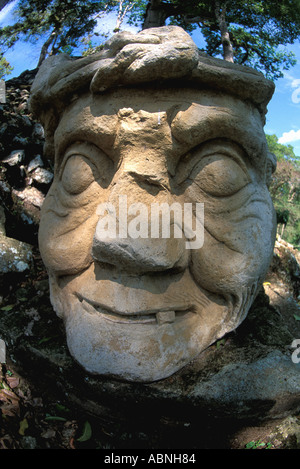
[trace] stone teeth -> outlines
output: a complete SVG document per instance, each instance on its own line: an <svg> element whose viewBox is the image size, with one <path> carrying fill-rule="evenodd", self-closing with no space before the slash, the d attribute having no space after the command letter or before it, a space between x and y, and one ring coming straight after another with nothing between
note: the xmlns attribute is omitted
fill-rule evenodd
<svg viewBox="0 0 300 469"><path fill-rule="evenodd" d="M156 317L158 325L161 325L167 323L173 323L175 320L175 311L166 311L162 312L158 312L156 315Z"/></svg>

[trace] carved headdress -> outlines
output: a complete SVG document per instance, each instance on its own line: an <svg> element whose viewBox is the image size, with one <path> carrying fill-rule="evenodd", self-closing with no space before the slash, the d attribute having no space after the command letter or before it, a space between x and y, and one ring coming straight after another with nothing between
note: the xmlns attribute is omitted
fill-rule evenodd
<svg viewBox="0 0 300 469"><path fill-rule="evenodd" d="M261 73L249 67L233 64L220 59L210 57L199 50L188 33L178 26L166 26L142 31L136 34L124 31L115 35L105 43L101 51L90 56L75 58L64 54L49 57L42 65L32 86L30 104L32 112L39 116L50 108L54 108L59 112L65 109L66 104L74 99L75 95L89 90L96 94L101 93L108 89L121 86L137 86L141 84L170 83L176 81L176 85L215 89L222 91L251 102L260 109L263 116L266 112L266 106L274 93L274 85L272 81L265 79Z"/></svg>

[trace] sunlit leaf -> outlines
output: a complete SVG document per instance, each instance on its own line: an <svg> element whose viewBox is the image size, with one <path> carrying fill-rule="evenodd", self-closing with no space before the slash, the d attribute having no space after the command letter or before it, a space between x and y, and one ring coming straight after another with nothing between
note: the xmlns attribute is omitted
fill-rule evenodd
<svg viewBox="0 0 300 469"><path fill-rule="evenodd" d="M1 307L2 312L3 311L9 311L13 309L15 305L7 305L3 307Z"/></svg>
<svg viewBox="0 0 300 469"><path fill-rule="evenodd" d="M38 345L39 345L52 339L50 338L52 337L44 337L46 338L42 338L42 339L38 341Z"/></svg>
<svg viewBox="0 0 300 469"><path fill-rule="evenodd" d="M82 442L84 442L90 439L92 434L92 431L90 423L87 420L84 425L83 432L81 436L77 439L77 441Z"/></svg>
<svg viewBox="0 0 300 469"><path fill-rule="evenodd" d="M58 416L46 415L45 420L48 421L62 421L64 422L68 420L63 417Z"/></svg>
<svg viewBox="0 0 300 469"><path fill-rule="evenodd" d="M26 418L24 418L21 422L20 420L19 433L20 435L24 436L25 432L28 428L28 423Z"/></svg>
<svg viewBox="0 0 300 469"><path fill-rule="evenodd" d="M58 411L65 412L70 412L70 409L63 405L58 403L56 403L55 406L56 407Z"/></svg>

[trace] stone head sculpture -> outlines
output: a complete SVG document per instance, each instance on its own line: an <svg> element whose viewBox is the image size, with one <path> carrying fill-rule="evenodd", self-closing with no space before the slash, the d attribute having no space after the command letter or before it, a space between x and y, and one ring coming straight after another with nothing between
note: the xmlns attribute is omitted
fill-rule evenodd
<svg viewBox="0 0 300 469"><path fill-rule="evenodd" d="M32 86L31 107L44 126L46 135L45 154L55 160L55 174L53 183L42 208L39 238L41 254L49 273L51 299L55 312L64 319L69 349L74 358L89 372L134 381L153 381L167 377L187 364L212 343L239 325L247 314L267 271L272 254L275 237L275 216L268 189L268 182L274 163L268 154L263 129L267 104L273 93L274 85L255 70L208 57L199 51L189 35L178 27L163 27L146 30L135 35L124 32L113 36L100 53L82 58L72 59L64 55L50 58L43 64ZM163 218L163 207L169 207L169 232L164 236L157 222ZM154 224L153 212L160 214Z"/></svg>

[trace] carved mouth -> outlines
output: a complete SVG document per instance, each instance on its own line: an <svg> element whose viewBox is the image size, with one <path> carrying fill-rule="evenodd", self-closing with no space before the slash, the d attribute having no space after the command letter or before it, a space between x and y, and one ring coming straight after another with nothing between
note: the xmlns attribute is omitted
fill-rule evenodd
<svg viewBox="0 0 300 469"><path fill-rule="evenodd" d="M165 308L161 310L132 312L128 313L116 311L101 304L92 301L78 294L75 296L77 296L84 310L91 314L96 314L111 322L127 324L151 324L160 326L164 324L168 324L194 317L196 313L193 306L185 307L187 306Z"/></svg>

